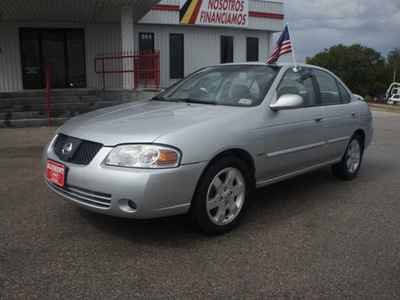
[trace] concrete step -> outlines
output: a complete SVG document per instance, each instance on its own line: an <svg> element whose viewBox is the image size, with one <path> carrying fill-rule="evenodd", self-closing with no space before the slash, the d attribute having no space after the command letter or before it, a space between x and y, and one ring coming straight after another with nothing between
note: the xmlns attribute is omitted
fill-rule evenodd
<svg viewBox="0 0 400 300"><path fill-rule="evenodd" d="M25 119L13 120L3 121L5 122L0 121L0 128L14 128L27 127L31 127L48 126L49 123L48 118L42 118L40 119ZM65 123L69 118L52 118L51 121L51 125L54 126L59 126Z"/></svg>
<svg viewBox="0 0 400 300"><path fill-rule="evenodd" d="M73 103L64 102L58 103L50 102L50 111L71 110L78 110L84 108L89 108L92 110L106 107L116 105L119 103L112 101L98 101L96 102L71 102ZM6 105L0 106L0 113L7 113L24 112L43 111L47 111L47 104L42 102L37 104L22 104Z"/></svg>
<svg viewBox="0 0 400 300"><path fill-rule="evenodd" d="M111 98L112 99L103 99L96 96L72 96L70 97L51 97L49 100L50 104L57 103L93 103L106 101L107 102L119 102ZM26 105L43 104L47 103L46 97L34 97L32 98L14 98L0 99L0 111L5 108L16 105Z"/></svg>
<svg viewBox="0 0 400 300"><path fill-rule="evenodd" d="M50 94L50 112L52 124L56 125L60 125L70 118L90 111L123 103L136 102L145 100L151 98L162 90L144 90L140 91L126 90L100 90L80 89L52 90ZM0 92L0 128L11 127L44 126L48 124L47 106L46 94L45 90L26 90L22 91L14 91Z"/></svg>
<svg viewBox="0 0 400 300"><path fill-rule="evenodd" d="M108 107L114 105L114 103L100 102L102 103L95 103L92 105L88 105L84 103L68 104L56 104L50 106L50 117L66 117L70 118L75 116L81 114L98 109ZM0 113L0 120L7 120L30 119L39 119L47 116L47 110L46 106L43 106L39 109L11 112L4 112Z"/></svg>
<svg viewBox="0 0 400 300"><path fill-rule="evenodd" d="M45 97L46 97L46 91L44 90L24 90L22 91L16 91L0 92L0 99L26 98ZM98 90L83 89L63 90L65 89L57 90L59 89L55 90L51 90L50 93L50 97L60 97L58 96L66 97L77 96L88 95L92 95L96 96L98 94Z"/></svg>

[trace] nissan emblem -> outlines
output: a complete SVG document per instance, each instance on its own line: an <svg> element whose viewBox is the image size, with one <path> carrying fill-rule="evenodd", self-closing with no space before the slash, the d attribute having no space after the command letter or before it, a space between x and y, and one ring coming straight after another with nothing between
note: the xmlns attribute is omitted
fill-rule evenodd
<svg viewBox="0 0 400 300"><path fill-rule="evenodd" d="M67 143L63 146L62 150L62 154L65 155L72 151L73 145L72 143Z"/></svg>

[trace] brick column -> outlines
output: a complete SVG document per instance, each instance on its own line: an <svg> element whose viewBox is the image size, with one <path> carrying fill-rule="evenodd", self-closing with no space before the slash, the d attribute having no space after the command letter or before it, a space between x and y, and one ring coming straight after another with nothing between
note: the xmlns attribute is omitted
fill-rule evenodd
<svg viewBox="0 0 400 300"><path fill-rule="evenodd" d="M134 51L134 35L133 12L133 8L130 6L121 6L121 32L122 52L126 54L126 53L130 53ZM123 88L127 88L134 89L134 73L123 73ZM126 70L133 70L133 63L131 59L123 59L123 68Z"/></svg>

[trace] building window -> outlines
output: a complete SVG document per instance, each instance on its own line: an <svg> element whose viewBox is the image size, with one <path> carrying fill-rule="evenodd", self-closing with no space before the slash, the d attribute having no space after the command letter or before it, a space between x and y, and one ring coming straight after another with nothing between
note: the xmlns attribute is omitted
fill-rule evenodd
<svg viewBox="0 0 400 300"><path fill-rule="evenodd" d="M170 78L172 79L183 78L184 76L184 35L182 34L170 34Z"/></svg>
<svg viewBox="0 0 400 300"><path fill-rule="evenodd" d="M251 37L247 37L247 48L246 61L258 61L259 59L259 55L258 51L259 47L259 39L257 38Z"/></svg>
<svg viewBox="0 0 400 300"><path fill-rule="evenodd" d="M233 62L233 37L231 36L221 36L221 63L226 63Z"/></svg>

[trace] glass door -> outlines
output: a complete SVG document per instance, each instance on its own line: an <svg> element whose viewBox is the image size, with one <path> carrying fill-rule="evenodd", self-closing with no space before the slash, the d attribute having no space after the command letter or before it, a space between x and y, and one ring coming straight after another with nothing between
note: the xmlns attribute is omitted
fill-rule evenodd
<svg viewBox="0 0 400 300"><path fill-rule="evenodd" d="M66 79L66 60L67 58L65 54L65 36L63 32L55 31L46 31L41 33L42 55L42 62L44 69L44 75L47 71L47 62L50 61L50 70L51 88L60 88L67 87L68 83Z"/></svg>
<svg viewBox="0 0 400 300"><path fill-rule="evenodd" d="M24 89L42 89L46 87L47 60L50 64L50 76L52 88L80 87L86 87L84 40L83 29L28 29L24 28L20 29L21 53Z"/></svg>
<svg viewBox="0 0 400 300"><path fill-rule="evenodd" d="M39 32L34 29L25 29L20 31L21 47L22 72L23 76L24 89L29 89L42 88L42 69L40 57L40 53Z"/></svg>

